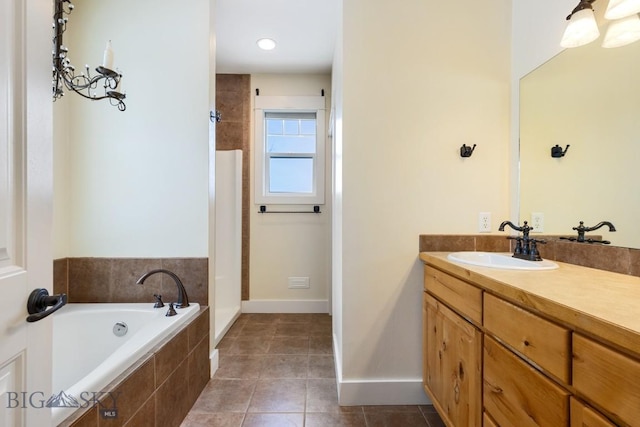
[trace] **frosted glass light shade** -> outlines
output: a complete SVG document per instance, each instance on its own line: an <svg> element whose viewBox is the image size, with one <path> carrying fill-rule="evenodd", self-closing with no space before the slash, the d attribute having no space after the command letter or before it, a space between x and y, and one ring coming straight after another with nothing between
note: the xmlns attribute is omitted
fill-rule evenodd
<svg viewBox="0 0 640 427"><path fill-rule="evenodd" d="M598 28L595 18L594 13L592 9L583 9L573 14L568 22L567 27L561 41L561 46L567 48L578 47L589 43L598 38L600 34Z"/></svg>
<svg viewBox="0 0 640 427"><path fill-rule="evenodd" d="M605 12L605 18L611 20L623 18L635 14L640 13L640 0L609 0L608 6Z"/></svg>
<svg viewBox="0 0 640 427"><path fill-rule="evenodd" d="M613 21L608 26L602 46L606 48L613 48L623 46L634 42L640 39L640 17L637 13L628 17Z"/></svg>

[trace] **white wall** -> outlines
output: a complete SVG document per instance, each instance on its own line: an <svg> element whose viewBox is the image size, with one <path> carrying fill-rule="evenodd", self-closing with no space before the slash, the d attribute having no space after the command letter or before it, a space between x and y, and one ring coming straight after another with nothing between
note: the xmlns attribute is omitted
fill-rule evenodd
<svg viewBox="0 0 640 427"><path fill-rule="evenodd" d="M418 235L424 233L476 233L478 211L492 212L494 224L508 217L510 37L511 2L507 0L484 2L448 2L412 0L399 3L382 0L355 0L344 3L343 53L333 66L342 106L337 108L343 134L336 142L336 205L341 204L340 225L334 233L334 249L341 248L342 266L336 273L342 301L342 311L337 314L340 330L335 332L341 404L418 403L426 399L421 385L421 321L422 265L418 258ZM461 144L478 144L472 158L462 159L458 152Z"/></svg>
<svg viewBox="0 0 640 427"><path fill-rule="evenodd" d="M276 307L280 310L313 311L320 307L324 312L328 311L328 299L330 283L330 240L331 208L330 195L326 194L325 203L321 208L322 214L258 214L259 206L255 204L254 181L254 158L253 153L250 157L251 166L250 245L250 303L244 303L243 311L265 310L269 307ZM329 117L328 111L331 100L331 77L327 75L285 75L257 74L251 76L252 106L256 87L260 89L260 96L319 96L324 88L327 110L326 121ZM288 277L310 277L310 289L288 289ZM327 143L325 190L330 188L330 142ZM291 210L301 208L293 206L268 205L269 210ZM255 138L252 131L251 147L255 147ZM308 206L303 209L308 211L312 208Z"/></svg>
<svg viewBox="0 0 640 427"><path fill-rule="evenodd" d="M146 0L131 2L116 0L105 2L92 0L78 2L70 18L64 41L70 50L69 57L79 70L86 62L94 68L102 62L102 54L107 40L112 40L116 65L124 75L127 110L122 113L105 101L92 102L69 92L56 106L56 124L69 120L68 140L64 130L56 129L56 242L56 256L137 257L208 257L208 140L210 20L210 0L196 0L189 3L189 7L177 7L173 4ZM63 109L68 109L68 116L64 118Z"/></svg>

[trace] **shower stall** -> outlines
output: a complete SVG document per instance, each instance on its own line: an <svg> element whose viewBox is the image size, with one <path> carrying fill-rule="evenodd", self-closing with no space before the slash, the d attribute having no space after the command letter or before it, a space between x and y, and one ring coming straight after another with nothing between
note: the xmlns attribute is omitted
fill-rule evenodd
<svg viewBox="0 0 640 427"><path fill-rule="evenodd" d="M215 186L216 190L215 215L215 253L214 257L215 271L215 305L214 309L215 321L215 344L217 344L240 314L241 310L241 263L242 227L242 150L216 150Z"/></svg>

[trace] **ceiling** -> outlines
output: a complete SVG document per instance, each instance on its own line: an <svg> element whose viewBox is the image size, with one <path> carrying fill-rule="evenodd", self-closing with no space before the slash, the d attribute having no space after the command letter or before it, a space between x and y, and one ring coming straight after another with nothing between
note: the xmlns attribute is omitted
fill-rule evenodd
<svg viewBox="0 0 640 427"><path fill-rule="evenodd" d="M216 0L216 74L285 73L328 73L331 69L342 0ZM274 39L278 45L272 51L262 51L256 44L257 40L264 37Z"/></svg>

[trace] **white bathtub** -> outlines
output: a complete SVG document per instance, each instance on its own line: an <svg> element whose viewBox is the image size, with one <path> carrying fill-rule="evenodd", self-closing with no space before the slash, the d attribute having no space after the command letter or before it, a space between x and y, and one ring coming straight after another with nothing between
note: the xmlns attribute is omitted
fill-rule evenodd
<svg viewBox="0 0 640 427"><path fill-rule="evenodd" d="M199 313L199 305L194 303L183 309L176 309L177 315L169 317L165 316L169 305L158 309L153 309L153 303L84 303L82 304L68 304L53 315L53 367L52 390L55 395L63 391L67 395L75 397L81 405L87 403L82 400L83 393L99 392L125 370L163 340L166 336ZM61 422L78 408L52 408L54 426ZM114 326L119 322L126 323L128 330L125 335L120 337L114 334Z"/></svg>

